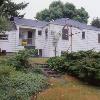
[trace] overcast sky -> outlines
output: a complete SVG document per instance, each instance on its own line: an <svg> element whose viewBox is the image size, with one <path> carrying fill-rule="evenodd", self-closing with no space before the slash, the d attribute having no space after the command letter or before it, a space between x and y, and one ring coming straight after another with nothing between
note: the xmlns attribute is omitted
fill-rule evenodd
<svg viewBox="0 0 100 100"><path fill-rule="evenodd" d="M93 18L98 16L99 18L100 16L100 0L59 0L63 2L63 3L68 2L73 3L77 8L84 7L89 14L90 18L89 20L91 21ZM23 2L21 1L25 2L29 2L29 3L28 7L23 10L22 13L26 13L25 18L28 18L33 19L35 17L36 13L44 9L49 7L50 3L53 1L58 1L56 0L12 0L18 3Z"/></svg>

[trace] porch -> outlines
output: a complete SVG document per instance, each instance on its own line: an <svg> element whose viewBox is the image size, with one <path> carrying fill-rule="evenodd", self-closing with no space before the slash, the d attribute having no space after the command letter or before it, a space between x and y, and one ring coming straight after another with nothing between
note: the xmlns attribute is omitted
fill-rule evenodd
<svg viewBox="0 0 100 100"><path fill-rule="evenodd" d="M25 27L26 28L22 27L20 28L19 29L19 43L20 47L30 49L37 49L38 52L37 52L36 56L38 57L42 57L42 49L40 49L36 48L36 29L27 28Z"/></svg>
<svg viewBox="0 0 100 100"><path fill-rule="evenodd" d="M19 44L20 46L24 46L26 48L35 48L35 41L36 33L36 29L24 28L19 28Z"/></svg>

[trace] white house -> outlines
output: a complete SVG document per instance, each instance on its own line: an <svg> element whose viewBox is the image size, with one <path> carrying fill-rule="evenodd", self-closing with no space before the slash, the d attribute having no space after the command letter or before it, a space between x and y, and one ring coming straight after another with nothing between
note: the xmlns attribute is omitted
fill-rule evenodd
<svg viewBox="0 0 100 100"><path fill-rule="evenodd" d="M14 28L10 31L5 33L6 34L0 34L0 47L2 50L6 50L6 52L19 52L17 51L22 50L25 48L33 48L38 49L38 55L42 57L48 57L59 56L64 52L69 51L69 52L73 51L88 50L93 49L96 51L100 51L100 29L96 28L92 26L87 25L83 23L81 23L77 21L66 18L64 18L58 19L50 23L36 20L24 19L23 17L22 19L18 18L15 17L13 23Z"/></svg>

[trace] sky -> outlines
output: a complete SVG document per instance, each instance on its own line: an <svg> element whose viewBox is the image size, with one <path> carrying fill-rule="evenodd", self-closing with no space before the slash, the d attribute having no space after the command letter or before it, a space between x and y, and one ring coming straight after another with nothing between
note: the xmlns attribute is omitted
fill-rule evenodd
<svg viewBox="0 0 100 100"><path fill-rule="evenodd" d="M13 1L18 3L22 2L26 2L27 3L28 2L29 3L28 7L27 7L22 11L20 12L22 13L26 13L25 16L25 18L31 19L35 19L34 18L36 15L36 13L44 9L49 7L50 3L54 1L59 1L57 0L13 0ZM84 7L89 14L90 18L89 19L89 23L90 23L92 19L98 16L99 18L100 16L100 0L59 0L62 1L64 3L68 2L73 3L76 7L77 8Z"/></svg>

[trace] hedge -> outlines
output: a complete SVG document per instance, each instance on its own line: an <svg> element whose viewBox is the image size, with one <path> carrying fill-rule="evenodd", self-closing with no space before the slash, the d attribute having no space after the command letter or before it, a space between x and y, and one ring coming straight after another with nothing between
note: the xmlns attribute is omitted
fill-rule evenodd
<svg viewBox="0 0 100 100"><path fill-rule="evenodd" d="M82 80L83 81L87 82L91 84L99 85L100 87L100 52L95 52L91 50L87 51L82 51L70 53L66 53L61 57L56 57L50 58L47 62L49 66L49 67L59 72L66 73L67 73L76 77Z"/></svg>

